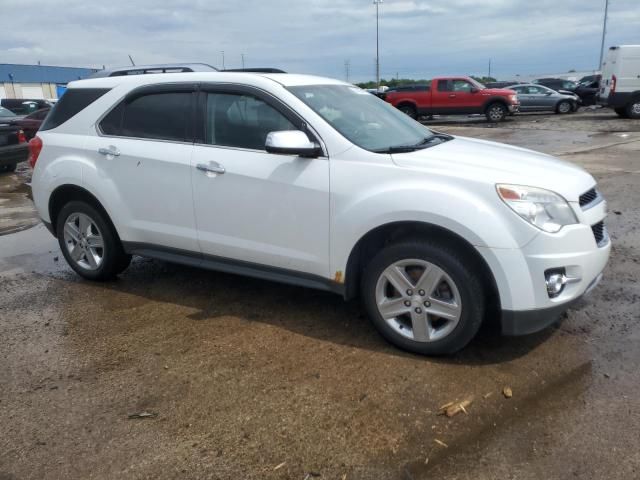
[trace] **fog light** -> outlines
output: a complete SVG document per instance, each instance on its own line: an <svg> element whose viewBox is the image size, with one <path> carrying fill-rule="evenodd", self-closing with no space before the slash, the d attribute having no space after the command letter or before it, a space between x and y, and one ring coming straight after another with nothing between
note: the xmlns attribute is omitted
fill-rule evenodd
<svg viewBox="0 0 640 480"><path fill-rule="evenodd" d="M548 296L551 298L555 298L561 294L568 280L565 274L564 269L555 269L553 270L549 270L545 272L545 280Z"/></svg>

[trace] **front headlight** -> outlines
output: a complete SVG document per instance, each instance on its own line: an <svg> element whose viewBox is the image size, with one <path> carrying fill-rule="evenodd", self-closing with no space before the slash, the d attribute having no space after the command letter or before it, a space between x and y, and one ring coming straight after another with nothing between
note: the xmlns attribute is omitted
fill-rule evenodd
<svg viewBox="0 0 640 480"><path fill-rule="evenodd" d="M511 102L515 104L516 103L518 102L518 98L517 95L510 95L509 97Z"/></svg>
<svg viewBox="0 0 640 480"><path fill-rule="evenodd" d="M539 188L526 186L497 184L496 188L499 196L509 207L525 220L544 231L551 233L557 233L563 226L578 223L576 216L567 201L559 195L551 191Z"/></svg>

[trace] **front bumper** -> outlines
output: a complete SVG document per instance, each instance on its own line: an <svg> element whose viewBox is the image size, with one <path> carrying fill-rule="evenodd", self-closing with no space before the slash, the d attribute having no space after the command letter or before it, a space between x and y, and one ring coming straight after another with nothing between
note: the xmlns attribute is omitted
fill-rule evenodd
<svg viewBox="0 0 640 480"><path fill-rule="evenodd" d="M563 313L580 302L592 289L596 287L603 277L601 272L596 278L592 280L585 293L567 302L549 307L540 309L518 311L508 310L503 310L501 318L501 330L503 335L512 336L528 335L542 330L558 322Z"/></svg>
<svg viewBox="0 0 640 480"><path fill-rule="evenodd" d="M581 223L567 226L555 234L540 232L529 243L518 249L500 249L485 247L477 247L493 273L500 298L504 332L508 334L520 334L531 333L554 323L560 315L598 283L609 259L611 243L605 229L599 243L596 237L596 231L602 231L591 227L599 224L606 217L606 202L602 201L583 211L577 204L573 207ZM554 298L550 298L547 292L545 272L562 268L571 282L566 284L560 294Z"/></svg>

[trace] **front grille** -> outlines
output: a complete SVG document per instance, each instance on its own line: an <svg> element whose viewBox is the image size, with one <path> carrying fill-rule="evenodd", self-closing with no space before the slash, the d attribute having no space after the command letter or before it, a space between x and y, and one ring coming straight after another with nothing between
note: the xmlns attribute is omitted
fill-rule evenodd
<svg viewBox="0 0 640 480"><path fill-rule="evenodd" d="M591 226L597 245L600 246L606 243L607 239L607 233L606 228L603 221Z"/></svg>
<svg viewBox="0 0 640 480"><path fill-rule="evenodd" d="M583 194L579 197L579 203L580 207L584 207L595 201L599 196L599 195L598 191L594 188L593 188Z"/></svg>

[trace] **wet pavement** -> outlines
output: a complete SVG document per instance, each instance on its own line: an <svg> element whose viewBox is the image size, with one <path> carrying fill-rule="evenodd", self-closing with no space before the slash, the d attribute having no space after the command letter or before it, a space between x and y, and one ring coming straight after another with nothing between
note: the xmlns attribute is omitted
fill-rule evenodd
<svg viewBox="0 0 640 480"><path fill-rule="evenodd" d="M42 225L0 236L0 480L114 478L327 479L587 479L640 477L640 284L640 121L619 120L606 112L587 112L569 116L538 115L515 118L497 127L441 120L434 128L461 135L492 139L553 153L584 166L595 175L609 204L608 226L615 246L602 284L558 326L529 337L502 338L488 325L465 351L451 358L432 359L407 354L388 345L372 328L357 305L326 293L137 258L116 282L101 284L80 280L64 262L55 241ZM6 205L29 205L4 187L28 181L28 170L0 179L0 225L15 214ZM467 412L452 418L437 415L440 405L473 397ZM13 220L19 230L34 220ZM502 396L504 386L513 389L512 399ZM142 412L150 417L129 418Z"/></svg>

